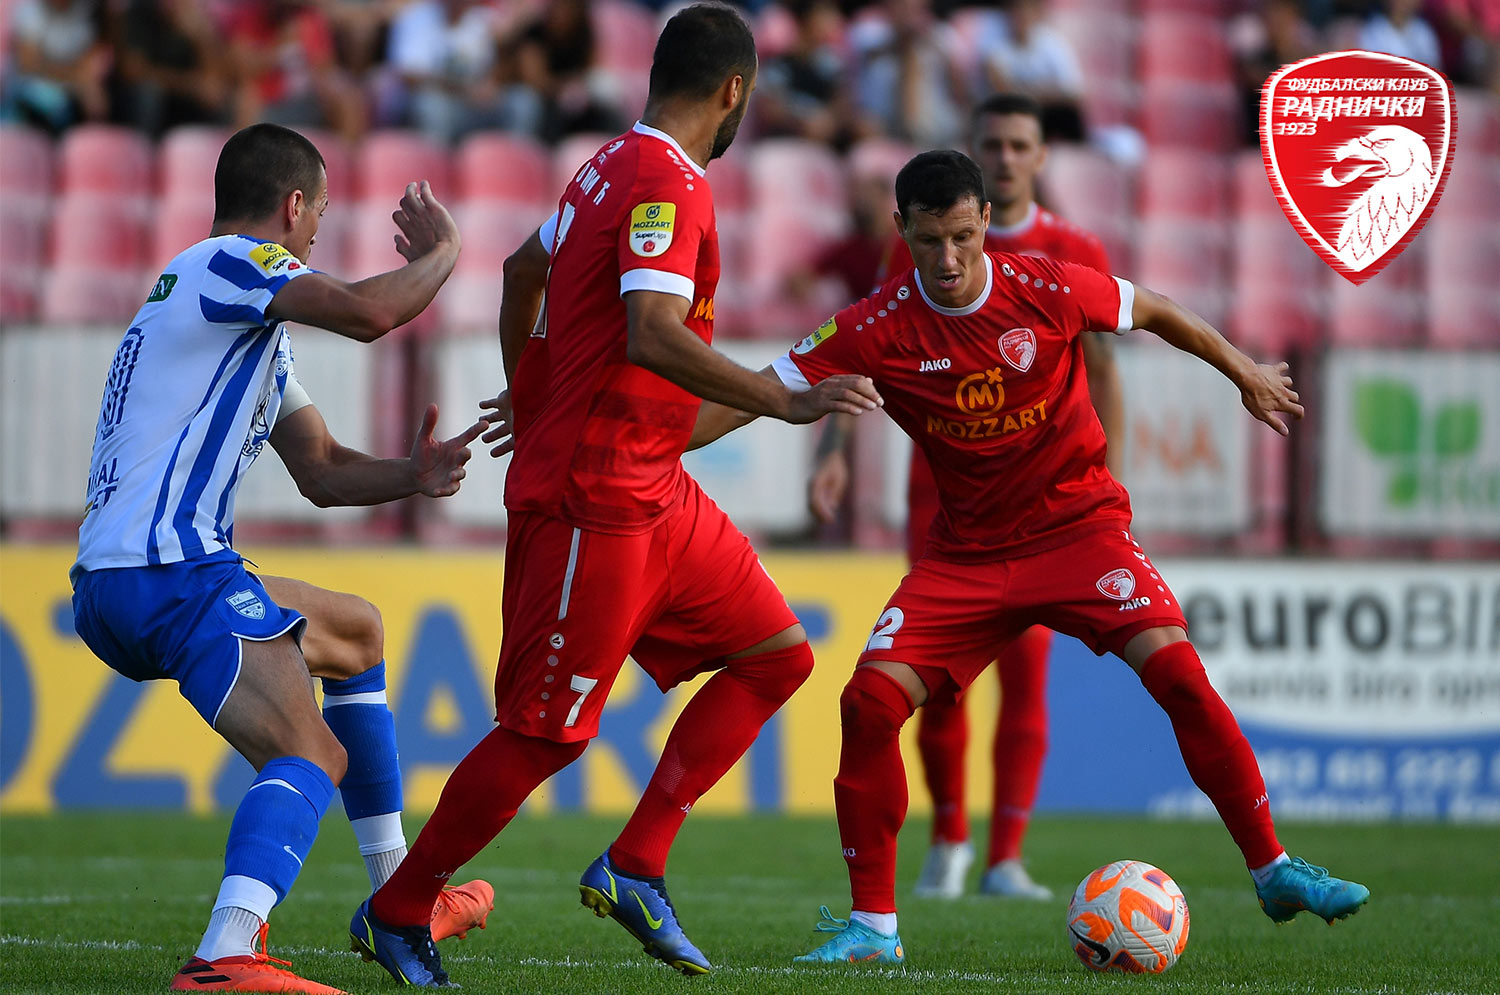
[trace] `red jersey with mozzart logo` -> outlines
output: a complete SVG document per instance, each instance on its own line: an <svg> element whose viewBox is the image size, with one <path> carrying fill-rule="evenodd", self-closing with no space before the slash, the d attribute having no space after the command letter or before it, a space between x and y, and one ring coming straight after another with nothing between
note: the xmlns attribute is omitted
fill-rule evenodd
<svg viewBox="0 0 1500 995"><path fill-rule="evenodd" d="M838 373L869 375L885 399L884 411L911 437L933 468L941 507L928 538L927 553L946 559L986 559L1045 551L1095 530L1128 528L1131 516L1127 494L1105 468L1105 437L1090 402L1079 335L1084 332L1124 332L1132 326L1133 285L1089 267L1029 256L985 252L986 284L979 298L963 309L944 308L929 302L914 268L907 267L871 296L844 309L773 364L785 384L801 388Z"/></svg>
<svg viewBox="0 0 1500 995"><path fill-rule="evenodd" d="M712 340L713 299L721 267L711 193L703 171L668 134L638 123L631 131L609 143L580 168L561 199L557 214L542 227L542 238L552 257L542 318L522 354L511 389L517 442L504 494L508 509L538 511L592 531L631 534L647 531L681 501L686 475L680 463L701 405L697 397L626 359L627 324L624 294L638 290L675 294L689 300L688 326L706 342Z"/></svg>

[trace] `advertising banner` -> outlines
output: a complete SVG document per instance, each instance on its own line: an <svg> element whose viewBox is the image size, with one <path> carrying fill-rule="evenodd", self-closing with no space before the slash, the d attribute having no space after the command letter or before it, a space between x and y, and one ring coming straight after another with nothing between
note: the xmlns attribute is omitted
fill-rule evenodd
<svg viewBox="0 0 1500 995"><path fill-rule="evenodd" d="M1325 531L1339 535L1500 537L1500 392L1500 352L1424 353L1388 350L1340 350L1329 353L1324 381L1324 411L1320 465L1320 518Z"/></svg>

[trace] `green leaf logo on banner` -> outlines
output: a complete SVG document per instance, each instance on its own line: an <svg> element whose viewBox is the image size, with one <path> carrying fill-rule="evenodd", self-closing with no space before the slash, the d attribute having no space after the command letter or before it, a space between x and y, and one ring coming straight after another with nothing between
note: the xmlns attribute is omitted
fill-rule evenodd
<svg viewBox="0 0 1500 995"><path fill-rule="evenodd" d="M1418 451L1421 417L1420 402L1414 390L1399 381L1384 379L1374 379L1357 384L1354 392L1355 422L1361 439L1373 454L1387 457L1415 455Z"/></svg>
<svg viewBox="0 0 1500 995"><path fill-rule="evenodd" d="M1479 448L1481 418L1479 405L1475 402L1460 402L1441 406L1436 413L1433 431L1434 452L1440 457L1458 457L1474 454Z"/></svg>
<svg viewBox="0 0 1500 995"><path fill-rule="evenodd" d="M1353 394L1354 425L1359 439L1373 456L1389 461L1390 477L1385 486L1385 500L1391 508L1409 509L1426 495L1434 499L1444 491L1446 476L1479 451L1482 431L1482 411L1478 400L1461 400L1438 404L1430 413L1424 412L1422 399L1414 386L1391 377L1376 377L1355 383Z"/></svg>

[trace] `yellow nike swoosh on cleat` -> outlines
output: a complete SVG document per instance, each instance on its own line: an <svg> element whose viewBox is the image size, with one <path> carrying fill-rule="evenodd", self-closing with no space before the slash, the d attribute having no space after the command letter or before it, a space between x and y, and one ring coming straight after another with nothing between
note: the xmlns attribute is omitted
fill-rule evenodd
<svg viewBox="0 0 1500 995"><path fill-rule="evenodd" d="M635 897L645 917L648 924L653 930L658 929L662 926L664 919L653 917L638 893L632 890L632 897Z"/></svg>
<svg viewBox="0 0 1500 995"><path fill-rule="evenodd" d="M606 867L601 867L609 878L610 886L609 898L613 902L618 903L618 898L615 878L611 871Z"/></svg>

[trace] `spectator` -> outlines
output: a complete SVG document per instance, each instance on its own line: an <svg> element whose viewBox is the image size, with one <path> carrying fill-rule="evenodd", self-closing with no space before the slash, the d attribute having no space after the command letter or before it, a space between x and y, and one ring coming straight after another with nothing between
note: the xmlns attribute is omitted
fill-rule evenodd
<svg viewBox="0 0 1500 995"><path fill-rule="evenodd" d="M333 29L339 62L357 80L364 80L378 65L387 43L388 30L395 16L408 5L408 0L325 0L323 8L328 16Z"/></svg>
<svg viewBox="0 0 1500 995"><path fill-rule="evenodd" d="M392 106L383 109L382 117L409 123L437 142L450 145L469 133L487 127L535 132L540 125L541 107L532 94L520 87L503 87L498 78L497 44L490 7L475 0L421 0L404 8L393 21L389 38L389 65L399 79L398 92Z"/></svg>
<svg viewBox="0 0 1500 995"><path fill-rule="evenodd" d="M229 84L222 72L217 55L219 39L212 23L198 0L129 0L118 22L116 55L115 118L157 136L174 125L218 121L225 117Z"/></svg>
<svg viewBox="0 0 1500 995"><path fill-rule="evenodd" d="M290 125L329 127L351 142L365 131L366 113L363 95L348 74L337 64L331 25L314 0L236 0L227 17L226 30L235 89L234 102L237 128L260 121Z"/></svg>
<svg viewBox="0 0 1500 995"><path fill-rule="evenodd" d="M1260 95L1265 82L1279 68L1316 54L1323 49L1316 31L1303 16L1301 5L1295 0L1269 0L1258 14L1245 14L1234 23L1231 32L1231 45L1236 55L1238 83L1241 91L1243 138L1248 145L1259 146Z"/></svg>
<svg viewBox="0 0 1500 995"><path fill-rule="evenodd" d="M0 116L7 120L26 120L56 133L81 120L101 120L108 113L108 98L104 82L110 56L101 34L99 5L93 0L24 0L13 8L11 30L12 45L4 75Z"/></svg>
<svg viewBox="0 0 1500 995"><path fill-rule="evenodd" d="M858 118L845 86L846 60L840 49L844 22L838 6L833 0L789 0L784 5L796 23L797 34L789 50L763 63L757 88L757 117L761 136L792 136L827 143L842 151L854 141L879 130Z"/></svg>
<svg viewBox="0 0 1500 995"><path fill-rule="evenodd" d="M1440 49L1436 35L1431 27L1418 13L1422 0L1384 0L1385 13L1374 13L1366 20L1359 37L1359 48L1402 56L1438 69L1442 69Z"/></svg>
<svg viewBox="0 0 1500 995"><path fill-rule="evenodd" d="M1079 142L1086 136L1080 101L1083 89L1083 75L1077 56L1063 35L1046 22L1045 0L1011 0L1004 14L987 22L988 29L979 42L985 84L989 92L1022 92L1034 98L1042 108L1042 126L1050 141Z"/></svg>
<svg viewBox="0 0 1500 995"><path fill-rule="evenodd" d="M857 61L855 101L860 109L875 118L889 135L920 147L945 147L951 145L962 131L966 88L959 72L951 29L933 15L931 0L884 0L879 15L856 24L849 35Z"/></svg>
<svg viewBox="0 0 1500 995"><path fill-rule="evenodd" d="M590 0L550 0L538 14L522 22L509 47L519 82L533 93L543 110L539 136L546 141L555 141L570 133L590 131L614 133L624 128L619 109L613 103L610 75L597 68Z"/></svg>

